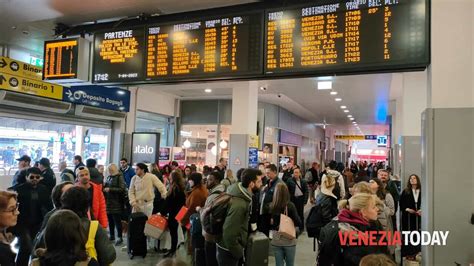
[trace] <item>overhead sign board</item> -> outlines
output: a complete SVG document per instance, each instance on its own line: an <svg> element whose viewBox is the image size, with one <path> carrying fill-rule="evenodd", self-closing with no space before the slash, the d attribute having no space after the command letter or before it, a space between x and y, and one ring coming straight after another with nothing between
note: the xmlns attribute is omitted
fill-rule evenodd
<svg viewBox="0 0 474 266"><path fill-rule="evenodd" d="M92 106L100 108L118 111L127 112L129 111L130 103L130 91L118 88L93 85L87 85L83 86L76 86L69 88L65 88L63 91L63 101L65 101L77 104L86 105Z"/></svg>
<svg viewBox="0 0 474 266"><path fill-rule="evenodd" d="M377 140L377 135L335 135L335 139L338 140Z"/></svg>
<svg viewBox="0 0 474 266"><path fill-rule="evenodd" d="M63 86L60 85L43 82L39 80L30 79L12 75L0 73L0 89L22 93L27 94L48 98L59 100L63 100Z"/></svg>
<svg viewBox="0 0 474 266"><path fill-rule="evenodd" d="M160 133L147 133L133 132L132 135L132 158L131 160L133 164L140 163L155 163L159 161L159 151Z"/></svg>
<svg viewBox="0 0 474 266"><path fill-rule="evenodd" d="M138 28L130 28L97 33L94 38L93 61L93 72L92 81L95 83L106 83L119 82L124 83L128 82L144 80L144 70L145 66L144 62L145 48L145 38L144 27Z"/></svg>
<svg viewBox="0 0 474 266"><path fill-rule="evenodd" d="M16 60L11 59L6 57L0 56L0 73L31 79L38 80L42 80L42 68Z"/></svg>

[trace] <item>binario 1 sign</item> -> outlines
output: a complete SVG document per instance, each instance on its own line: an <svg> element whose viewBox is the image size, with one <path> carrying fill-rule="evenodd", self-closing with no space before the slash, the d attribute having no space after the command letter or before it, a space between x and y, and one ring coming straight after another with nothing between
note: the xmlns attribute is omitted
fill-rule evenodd
<svg viewBox="0 0 474 266"><path fill-rule="evenodd" d="M132 135L132 149L131 153L132 155L131 160L133 164L140 163L157 163L159 160L159 152L160 133L147 133L133 132Z"/></svg>

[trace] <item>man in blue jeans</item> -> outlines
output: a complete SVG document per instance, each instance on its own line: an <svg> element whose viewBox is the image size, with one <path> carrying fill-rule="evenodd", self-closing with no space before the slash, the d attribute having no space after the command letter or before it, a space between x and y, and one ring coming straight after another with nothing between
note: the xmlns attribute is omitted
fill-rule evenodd
<svg viewBox="0 0 474 266"><path fill-rule="evenodd" d="M233 196L227 211L227 215L223 227L223 233L221 238L217 243L217 261L219 266L237 266L240 260L244 255L244 249L247 245L248 231L251 206L253 193L259 190L262 184L262 175L261 171L254 169L246 169L242 174L241 182L231 185L226 192Z"/></svg>

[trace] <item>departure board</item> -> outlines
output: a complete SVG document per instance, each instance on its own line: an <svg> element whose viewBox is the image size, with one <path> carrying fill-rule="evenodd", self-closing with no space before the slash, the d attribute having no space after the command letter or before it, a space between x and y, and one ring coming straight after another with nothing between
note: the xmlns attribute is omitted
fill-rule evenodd
<svg viewBox="0 0 474 266"><path fill-rule="evenodd" d="M270 76L303 73L309 74L372 71L424 67L429 63L429 36L427 4L425 0L352 0L334 2L329 4L267 10L265 24L266 29L265 44L265 74Z"/></svg>
<svg viewBox="0 0 474 266"><path fill-rule="evenodd" d="M233 77L241 75L258 74L263 74L262 58L263 12L253 14L225 16L216 18L195 20L171 24L155 25L148 28L147 37L147 59L146 70L147 80L180 79L227 77Z"/></svg>
<svg viewBox="0 0 474 266"><path fill-rule="evenodd" d="M93 82L98 83L130 82L144 80L144 58L145 42L144 29L142 28L134 28L110 31L95 34L94 43L93 72Z"/></svg>
<svg viewBox="0 0 474 266"><path fill-rule="evenodd" d="M78 39L67 39L63 40L45 41L44 52L43 79L47 80L68 79L74 79L77 77L78 65Z"/></svg>

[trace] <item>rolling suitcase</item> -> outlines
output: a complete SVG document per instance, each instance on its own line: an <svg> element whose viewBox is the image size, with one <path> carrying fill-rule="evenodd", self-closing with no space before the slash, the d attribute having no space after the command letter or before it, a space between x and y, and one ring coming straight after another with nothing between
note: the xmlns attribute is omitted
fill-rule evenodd
<svg viewBox="0 0 474 266"><path fill-rule="evenodd" d="M245 266L268 266L269 248L269 239L264 233L260 232L256 232L249 235L248 242L245 254Z"/></svg>
<svg viewBox="0 0 474 266"><path fill-rule="evenodd" d="M141 256L145 259L147 252L147 239L144 233L144 229L148 218L145 214L141 212L131 214L128 226L127 238L128 254L131 260L136 256Z"/></svg>

